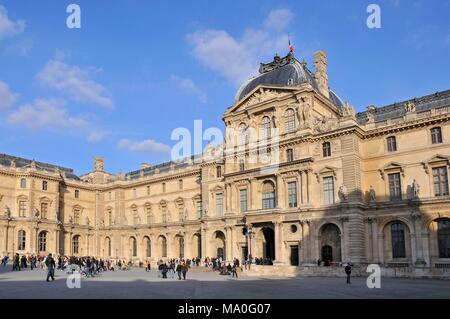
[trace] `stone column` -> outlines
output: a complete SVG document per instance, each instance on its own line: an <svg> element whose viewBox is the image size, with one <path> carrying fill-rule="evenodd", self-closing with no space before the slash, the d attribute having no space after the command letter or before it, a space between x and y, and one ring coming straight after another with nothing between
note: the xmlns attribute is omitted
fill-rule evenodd
<svg viewBox="0 0 450 319"><path fill-rule="evenodd" d="M250 182L250 197L249 195L250 202L250 206L252 210L254 210L258 208L257 204L259 199L258 197L258 193L257 189L258 185L257 184L257 180L253 178Z"/></svg>
<svg viewBox="0 0 450 319"><path fill-rule="evenodd" d="M376 218L372 218L372 222L371 225L372 229L371 246L372 244L373 257L372 262L377 263L380 261L379 258L378 238L378 221Z"/></svg>
<svg viewBox="0 0 450 319"><path fill-rule="evenodd" d="M274 235L275 247L275 262L278 263L283 263L282 240L283 242L282 226L282 222L278 221L274 223L275 229Z"/></svg>
<svg viewBox="0 0 450 319"><path fill-rule="evenodd" d="M309 205L310 203L310 184L312 180L310 175L310 171L308 170L304 171L307 173L305 175L306 179L306 201Z"/></svg>
<svg viewBox="0 0 450 319"><path fill-rule="evenodd" d="M201 252L202 256L199 258L203 259L207 257L207 243L206 245L207 239L207 228L203 227L201 229Z"/></svg>
<svg viewBox="0 0 450 319"><path fill-rule="evenodd" d="M281 175L277 175L276 182L276 203L276 207L284 208L285 206L284 187L285 185L284 180Z"/></svg>
<svg viewBox="0 0 450 319"><path fill-rule="evenodd" d="M300 199L300 204L303 204L304 202L304 193L305 195L304 187L304 183L303 179L304 179L303 175L304 175L303 171L299 171L299 184L298 182L299 187Z"/></svg>
<svg viewBox="0 0 450 319"><path fill-rule="evenodd" d="M422 216L418 213L413 213L412 218L415 236L416 250L416 254L415 265L418 266L423 266L426 264L424 259L423 248L422 233L421 220Z"/></svg>

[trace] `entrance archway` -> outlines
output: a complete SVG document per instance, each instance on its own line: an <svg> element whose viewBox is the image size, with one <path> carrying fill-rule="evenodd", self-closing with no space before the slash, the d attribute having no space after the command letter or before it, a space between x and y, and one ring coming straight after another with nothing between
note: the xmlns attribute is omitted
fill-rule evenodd
<svg viewBox="0 0 450 319"><path fill-rule="evenodd" d="M221 231L216 231L213 236L213 244L212 246L214 250L213 251L213 255L215 255L223 260L227 259L226 258L226 245L225 234Z"/></svg>
<svg viewBox="0 0 450 319"><path fill-rule="evenodd" d="M263 239L262 246L263 244L262 251L263 255L262 257L266 259L275 260L275 239L274 230L269 227L265 227L261 230L263 234Z"/></svg>
<svg viewBox="0 0 450 319"><path fill-rule="evenodd" d="M340 230L336 224L328 223L323 225L320 229L319 235L320 241L320 247L321 257L323 261L337 262L341 262L341 234Z"/></svg>

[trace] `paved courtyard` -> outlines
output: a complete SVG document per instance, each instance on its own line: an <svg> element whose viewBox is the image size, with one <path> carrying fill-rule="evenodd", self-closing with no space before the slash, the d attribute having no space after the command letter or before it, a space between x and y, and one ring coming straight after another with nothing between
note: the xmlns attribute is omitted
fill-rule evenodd
<svg viewBox="0 0 450 319"><path fill-rule="evenodd" d="M295 298L415 298L450 298L450 281L446 280L418 279L404 279L382 278L380 289L367 289L365 278L352 278L352 285L347 285L344 278L305 277L289 278L270 277L258 278L241 276L238 280L212 272L189 271L187 281L172 279L159 279L156 271L147 272L143 269L133 269L129 271L106 272L97 277L81 279L81 288L69 289L66 284L67 275L60 271L56 271L55 282L45 282L46 271L42 270L28 270L12 272L10 264L6 267L0 267L0 299L9 298L143 298L154 298L165 299L176 298L183 299L226 298L241 299L278 298L282 299Z"/></svg>

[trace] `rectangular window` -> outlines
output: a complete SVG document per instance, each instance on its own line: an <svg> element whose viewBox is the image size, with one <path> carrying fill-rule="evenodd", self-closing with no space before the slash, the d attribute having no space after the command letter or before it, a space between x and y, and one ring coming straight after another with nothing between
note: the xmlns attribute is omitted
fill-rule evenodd
<svg viewBox="0 0 450 319"><path fill-rule="evenodd" d="M325 144L324 142L322 146L323 148L323 157L330 157L331 155L331 146L330 142L325 142Z"/></svg>
<svg viewBox="0 0 450 319"><path fill-rule="evenodd" d="M241 189L240 192L240 211L242 212L246 212L248 208L247 190L248 189Z"/></svg>
<svg viewBox="0 0 450 319"><path fill-rule="evenodd" d="M434 127L436 128L432 128L431 131L432 144L435 144L442 143L442 137L441 128L439 127Z"/></svg>
<svg viewBox="0 0 450 319"><path fill-rule="evenodd" d="M48 208L48 203L41 203L41 218L45 219L47 218Z"/></svg>
<svg viewBox="0 0 450 319"><path fill-rule="evenodd" d="M27 202L25 201L20 201L19 204L19 217L26 217Z"/></svg>
<svg viewBox="0 0 450 319"><path fill-rule="evenodd" d="M48 185L47 181L43 181L42 184L42 190L47 191Z"/></svg>
<svg viewBox="0 0 450 319"><path fill-rule="evenodd" d="M330 204L334 204L334 178L330 176L331 177L325 177L323 178L324 196L324 203L329 205Z"/></svg>
<svg viewBox="0 0 450 319"><path fill-rule="evenodd" d="M293 149L288 149L286 153L287 155L287 162L292 162L294 159L293 153Z"/></svg>
<svg viewBox="0 0 450 319"><path fill-rule="evenodd" d="M444 165L443 167L439 167L435 168L432 169L433 177L434 190L435 196L444 196L449 195L448 184L448 178L447 169Z"/></svg>
<svg viewBox="0 0 450 319"><path fill-rule="evenodd" d="M109 200L113 199L112 198L112 195L110 191L108 194Z"/></svg>
<svg viewBox="0 0 450 319"><path fill-rule="evenodd" d="M147 213L147 224L152 224L153 220L151 219L153 219L151 207L147 207L146 209Z"/></svg>
<svg viewBox="0 0 450 319"><path fill-rule="evenodd" d="M179 190L182 190L183 188L183 180L180 179L178 182L179 186Z"/></svg>
<svg viewBox="0 0 450 319"><path fill-rule="evenodd" d="M222 176L222 171L221 166L217 166L216 171L216 176L217 178L221 178Z"/></svg>
<svg viewBox="0 0 450 319"><path fill-rule="evenodd" d="M168 220L167 215L167 207L163 207L162 210L162 221L163 223L167 223Z"/></svg>
<svg viewBox="0 0 450 319"><path fill-rule="evenodd" d="M387 138L387 146L388 152L392 152L397 151L396 138L397 137L392 136Z"/></svg>
<svg viewBox="0 0 450 319"><path fill-rule="evenodd" d="M22 188L26 188L26 179L24 178L22 178L20 183L20 187Z"/></svg>
<svg viewBox="0 0 450 319"><path fill-rule="evenodd" d="M150 195L151 194L150 187L151 186L147 186L147 195Z"/></svg>
<svg viewBox="0 0 450 319"><path fill-rule="evenodd" d="M162 192L165 193L166 191L166 183L162 183Z"/></svg>
<svg viewBox="0 0 450 319"><path fill-rule="evenodd" d="M196 203L197 217L199 219L203 218L202 217L202 203L199 199Z"/></svg>
<svg viewBox="0 0 450 319"><path fill-rule="evenodd" d="M137 196L137 189L133 189L133 198L136 198Z"/></svg>
<svg viewBox="0 0 450 319"><path fill-rule="evenodd" d="M288 200L289 208L292 208L297 207L297 183L295 182L288 182Z"/></svg>
<svg viewBox="0 0 450 319"><path fill-rule="evenodd" d="M73 220L74 224L79 224L80 220L80 212L79 210L75 210L74 213L74 218Z"/></svg>
<svg viewBox="0 0 450 319"><path fill-rule="evenodd" d="M216 196L216 215L219 216L223 216L223 194L221 193L217 193Z"/></svg>
<svg viewBox="0 0 450 319"><path fill-rule="evenodd" d="M185 221L185 216L184 207L183 205L179 205L178 209L179 217L179 221L181 222Z"/></svg>
<svg viewBox="0 0 450 319"><path fill-rule="evenodd" d="M390 195L390 200L401 200L402 196L401 192L401 188L400 173L396 173L392 174L388 174L389 189Z"/></svg>
<svg viewBox="0 0 450 319"><path fill-rule="evenodd" d="M75 198L79 198L79 190L75 190L74 194Z"/></svg>
<svg viewBox="0 0 450 319"><path fill-rule="evenodd" d="M244 160L240 159L242 160L239 160L239 171L241 171L241 172L245 170L245 167Z"/></svg>

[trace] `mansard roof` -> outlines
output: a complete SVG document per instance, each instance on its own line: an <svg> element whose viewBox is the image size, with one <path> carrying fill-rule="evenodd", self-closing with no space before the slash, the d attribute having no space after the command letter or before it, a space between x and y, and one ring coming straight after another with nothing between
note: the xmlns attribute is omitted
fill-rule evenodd
<svg viewBox="0 0 450 319"><path fill-rule="evenodd" d="M372 113L375 122L384 121L390 119L402 118L408 111L408 106L412 106L414 110L411 112L419 113L431 110L432 109L438 109L446 106L450 106L450 89L445 91L438 92L428 95L385 106L376 108L370 112ZM368 111L356 113L357 121L361 124L366 124L368 120L367 115Z"/></svg>
<svg viewBox="0 0 450 319"><path fill-rule="evenodd" d="M48 172L55 173L59 170L60 173L65 173L66 178L72 179L79 180L79 176L75 175L73 169L55 165L46 163L40 162L35 161L35 164L38 169L44 170ZM24 168L31 167L33 160L25 159L26 158L17 157L6 154L0 154L0 165L6 166L10 166L13 161L15 162L15 166L19 168Z"/></svg>
<svg viewBox="0 0 450 319"><path fill-rule="evenodd" d="M307 68L305 61L300 62L290 53L282 58L277 55L275 56L273 61L267 64L261 63L259 70L259 75L253 77L244 82L238 90L234 100L234 105L246 97L256 88L260 85L264 85L272 87L286 87L297 86L304 83L308 83L312 85L314 89L317 89L317 84L314 78L313 72ZM336 107L340 108L344 105L342 101L335 93L330 90L330 100Z"/></svg>

